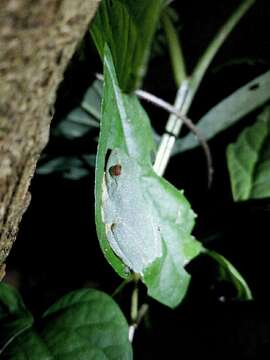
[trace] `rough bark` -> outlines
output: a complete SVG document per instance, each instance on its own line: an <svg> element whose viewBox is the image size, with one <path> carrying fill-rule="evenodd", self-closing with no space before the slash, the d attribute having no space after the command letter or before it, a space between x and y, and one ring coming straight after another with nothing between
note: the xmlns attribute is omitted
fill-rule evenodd
<svg viewBox="0 0 270 360"><path fill-rule="evenodd" d="M30 197L28 190L31 178L35 170L37 160L48 140L49 128L58 85L62 79L65 68L96 10L99 0L1 0L0 11L0 280L4 272L4 263L15 240L21 218L29 203Z"/></svg>

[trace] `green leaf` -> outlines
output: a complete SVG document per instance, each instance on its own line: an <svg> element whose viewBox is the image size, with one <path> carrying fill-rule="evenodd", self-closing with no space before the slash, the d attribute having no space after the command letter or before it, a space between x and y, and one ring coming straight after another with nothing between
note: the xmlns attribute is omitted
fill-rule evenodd
<svg viewBox="0 0 270 360"><path fill-rule="evenodd" d="M64 178L72 180L78 180L84 177L89 175L89 167L94 165L95 160L95 156L86 154L80 157L72 156L62 156L56 157L43 163L38 166L37 170L37 174L42 175L46 175L54 173L60 173Z"/></svg>
<svg viewBox="0 0 270 360"><path fill-rule="evenodd" d="M33 321L32 316L26 308L20 296L17 291L8 285L0 282L0 354L4 346L5 346L17 336L28 328L32 327Z"/></svg>
<svg viewBox="0 0 270 360"><path fill-rule="evenodd" d="M99 127L99 123L95 120L93 120L91 116L80 108L78 107L73 110L68 114L66 118L62 119L52 133L56 136L61 136L70 140L78 138L83 136L88 133L91 128L95 128Z"/></svg>
<svg viewBox="0 0 270 360"><path fill-rule="evenodd" d="M261 106L270 99L270 71L269 71L259 76L234 92L215 106L201 118L197 124L198 129L202 132L206 140L209 140L217 134L235 124L239 120L257 108ZM199 145L197 138L191 133L186 136L177 140L173 152L175 154L189 150Z"/></svg>
<svg viewBox="0 0 270 360"><path fill-rule="evenodd" d="M63 137L72 140L83 136L87 133L93 128L99 128L100 114L101 103L102 93L102 81L96 79L88 89L85 94L79 106L72 110L66 117L62 119L59 123L53 130L53 135Z"/></svg>
<svg viewBox="0 0 270 360"><path fill-rule="evenodd" d="M85 289L70 293L61 299L46 311L42 319L33 327L26 330L9 343L1 355L1 359L6 360L51 360L55 359L64 360L71 360L75 359L86 360L96 359L125 360L132 359L132 351L130 343L128 339L128 325L121 311L118 306L108 295L96 290Z"/></svg>
<svg viewBox="0 0 270 360"><path fill-rule="evenodd" d="M270 197L270 107L268 106L261 114L255 124L244 129L234 144L230 144L227 148L227 162L230 175L233 197L235 201L241 201L250 199L254 199Z"/></svg>
<svg viewBox="0 0 270 360"><path fill-rule="evenodd" d="M151 41L159 19L161 10L164 4L164 0L103 0L100 5L94 21L91 25L90 31L101 58L103 60L104 48L105 43L107 43L112 53L117 75L121 89L126 92L130 92L139 87L143 76L145 72L146 63L149 56Z"/></svg>
<svg viewBox="0 0 270 360"><path fill-rule="evenodd" d="M100 116L101 104L103 88L103 82L100 80L95 80L91 86L88 89L85 94L81 103L81 107L88 113L93 116L96 120L100 121Z"/></svg>
<svg viewBox="0 0 270 360"><path fill-rule="evenodd" d="M228 280L234 285L237 290L237 298L243 300L252 300L252 294L245 280L235 267L225 258L221 255L217 253L214 251L206 250L206 254L210 256L215 260L217 261L220 266L220 276L222 280Z"/></svg>
<svg viewBox="0 0 270 360"><path fill-rule="evenodd" d="M52 135L56 137L61 137L71 141L85 136L90 131L94 129L99 128L101 104L103 84L101 80L95 80L87 90L79 106L68 113L66 117L62 119L52 131ZM95 166L95 154L83 154L76 152L74 145L72 143L73 155L65 156L58 156L60 153L55 153L49 156L48 154L44 154L39 163L37 169L37 174L46 175L53 173L60 173L65 178L73 180L78 180L89 174L90 167ZM63 153L63 152L60 148L60 152Z"/></svg>
<svg viewBox="0 0 270 360"><path fill-rule="evenodd" d="M125 278L129 277L131 271L139 273L148 290L149 295L169 306L174 307L178 305L185 295L190 278L184 267L188 262L200 252L202 247L190 234L194 224L194 214L184 195L165 180L154 173L150 156L155 148L150 124L146 114L135 96L123 94L118 86L110 52L106 46L104 64L104 89L101 126L97 157L95 194L96 202L96 222L98 238L105 257L119 275ZM106 164L105 157L110 154ZM113 175L113 171L119 174Z"/></svg>

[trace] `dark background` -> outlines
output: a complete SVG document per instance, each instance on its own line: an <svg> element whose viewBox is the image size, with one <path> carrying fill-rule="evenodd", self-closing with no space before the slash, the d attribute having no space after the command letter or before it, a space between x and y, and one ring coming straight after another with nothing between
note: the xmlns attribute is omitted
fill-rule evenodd
<svg viewBox="0 0 270 360"><path fill-rule="evenodd" d="M270 354L269 268L268 253L270 210L270 200L250 201L237 204L232 199L225 157L226 145L235 139L244 126L253 122L258 112L254 112L231 129L225 131L210 142L214 162L215 174L213 186L208 191L204 156L201 148L173 157L165 175L176 187L185 189L185 193L198 217L193 234L209 248L217 251L228 258L236 267L247 281L253 293L254 301L244 302L235 299L235 290L229 283L217 281L217 265L207 257L196 258L188 267L189 272L193 275L191 285L184 302L174 311L146 297L145 288L141 287L141 301L147 301L151 308L136 333L134 343L135 359L179 358L183 356L219 359L231 358L246 359L269 359ZM104 259L97 240L94 221L94 169L90 167L89 176L77 181L64 179L59 173L45 176L36 175L31 184L32 202L22 221L18 238L8 260L6 280L19 288L28 307L38 316L57 299L69 291L83 287L94 287L111 294L121 281ZM240 86L269 69L270 57L270 3L266 0L257 2L235 29L215 58L198 92L189 115L193 120L197 119L219 101ZM179 15L179 27L188 70L191 71L197 59L213 36L239 2L235 1L174 1L173 6ZM82 96L95 77L94 73L103 68L87 34L66 72L64 80L59 90L53 126L79 102ZM165 47L161 53L153 52L143 88L173 103L176 89L172 78L169 59ZM96 132L91 131L86 137L72 142L52 138L44 152L64 155L96 151ZM147 110L158 132L162 133L167 115L147 105ZM127 286L116 299L128 318L131 287ZM162 36L159 29L158 36Z"/></svg>

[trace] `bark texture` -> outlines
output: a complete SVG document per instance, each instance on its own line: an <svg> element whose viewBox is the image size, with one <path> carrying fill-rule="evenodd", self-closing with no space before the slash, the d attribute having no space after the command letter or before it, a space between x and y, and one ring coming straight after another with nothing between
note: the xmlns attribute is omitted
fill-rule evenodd
<svg viewBox="0 0 270 360"><path fill-rule="evenodd" d="M28 189L40 154L48 140L49 129L57 88L62 79L64 71L79 41L85 33L88 25L96 10L99 0L1 0L0 13L0 280L4 273L4 263L15 240L21 218L29 204L30 196Z"/></svg>

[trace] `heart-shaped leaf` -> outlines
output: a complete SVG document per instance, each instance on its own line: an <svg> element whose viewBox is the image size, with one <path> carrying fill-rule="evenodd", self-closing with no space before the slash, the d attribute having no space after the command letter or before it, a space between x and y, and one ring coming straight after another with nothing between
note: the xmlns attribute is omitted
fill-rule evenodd
<svg viewBox="0 0 270 360"><path fill-rule="evenodd" d="M260 115L254 125L251 126L244 129L235 143L231 144L227 147L227 162L229 171L233 196L235 201L241 201L251 199L256 199L270 197L270 107L268 106Z"/></svg>
<svg viewBox="0 0 270 360"><path fill-rule="evenodd" d="M117 305L108 295L96 290L85 289L70 293L61 299L46 311L42 319L33 325L28 321L24 329L19 323L17 336L11 333L12 338L7 343L1 355L1 360L71 360L75 359L86 360L94 359L127 360L132 359L132 351L130 343L128 339L128 325L121 311ZM14 319L17 315L19 321L22 317L25 312L24 307L18 294L16 294L16 301L13 300L14 305L12 312ZM0 329L1 341L5 330L10 325L10 317L6 316L1 318ZM5 299L14 298L14 292L10 287L1 285L0 292L5 294ZM1 301L0 306L4 307L5 303Z"/></svg>
<svg viewBox="0 0 270 360"><path fill-rule="evenodd" d="M148 289L148 293L159 301L169 306L173 307L179 304L186 292L190 277L184 268L187 263L200 252L201 246L190 234L194 224L194 214L182 192L176 189L164 179L156 175L152 166L151 156L155 148L150 124L146 114L135 96L123 94L117 83L116 76L109 48L106 46L104 61L104 87L101 126L97 157L95 194L96 200L96 225L100 244L106 258L116 271L124 278L129 276L131 272L140 273L142 279ZM109 153L109 159L104 160Z"/></svg>

